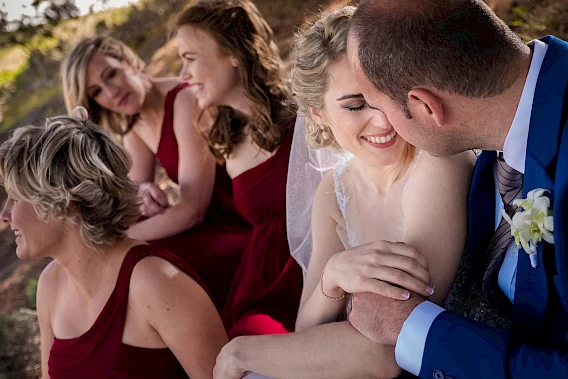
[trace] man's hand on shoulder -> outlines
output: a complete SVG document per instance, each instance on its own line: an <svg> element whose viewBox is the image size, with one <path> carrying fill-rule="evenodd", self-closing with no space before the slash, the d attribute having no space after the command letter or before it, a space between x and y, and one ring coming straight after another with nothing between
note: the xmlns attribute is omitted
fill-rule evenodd
<svg viewBox="0 0 568 379"><path fill-rule="evenodd" d="M397 300L372 293L360 293L353 295L352 302L352 309L349 316L349 320L353 327L368 338L377 343L391 345L395 345L404 323L416 306L425 301L425 298L412 292L411 297L407 300Z"/></svg>

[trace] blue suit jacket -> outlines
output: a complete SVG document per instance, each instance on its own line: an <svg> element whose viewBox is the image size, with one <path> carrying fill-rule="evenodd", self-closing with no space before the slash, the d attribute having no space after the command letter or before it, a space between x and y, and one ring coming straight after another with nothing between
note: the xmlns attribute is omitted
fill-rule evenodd
<svg viewBox="0 0 568 379"><path fill-rule="evenodd" d="M420 377L426 378L450 376L454 378L568 378L568 124L568 43L549 35L541 40L549 45L536 86L530 124L523 187L523 195L536 188L548 189L553 210L554 224L554 245L543 242L538 245L539 267L532 269L528 256L523 250L519 251L514 305L512 310L513 326L511 330L494 329L447 311L441 313L433 323L427 337ZM478 159L472 182L469 201L470 251L474 258L473 266L479 279L482 275L487 261L487 247L494 231L495 195L493 163L496 156L495 152L483 152Z"/></svg>

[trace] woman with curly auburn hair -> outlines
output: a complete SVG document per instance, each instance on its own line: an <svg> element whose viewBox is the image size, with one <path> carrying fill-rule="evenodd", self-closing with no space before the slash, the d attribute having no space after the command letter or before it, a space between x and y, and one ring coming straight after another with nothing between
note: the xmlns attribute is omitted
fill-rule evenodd
<svg viewBox="0 0 568 379"><path fill-rule="evenodd" d="M29 126L19 128L0 148L0 180L9 197L1 215L2 221L9 224L16 236L16 254L22 259L49 257L54 259L44 270L38 282L37 307L41 338L42 378L75 378L88 377L153 378L157 377L186 378L211 378L216 355L228 340L220 317L195 272L176 256L167 251L127 237L128 228L139 218L138 188L128 177L131 161L128 153L98 126L89 122L84 108L79 108L71 115L48 119L45 127Z"/></svg>
<svg viewBox="0 0 568 379"><path fill-rule="evenodd" d="M353 76L346 54L348 26L356 7L349 6L325 15L296 37L294 48L296 59L292 71L292 88L299 107L299 114L305 118L305 139L313 149L341 149L350 153L350 158L339 163L321 179L313 200L312 217L312 248L297 257L307 270L295 332L284 336L244 336L234 339L222 348L215 367L215 378L239 378L244 372L251 371L271 377L310 378L353 378L396 377L401 371L395 360L394 346L376 344L353 327L347 319L357 307L359 296L384 296L403 301L414 301L418 294L435 302L443 301L453 281L465 245L467 199L469 180L473 167L473 153L446 158L438 158L422 153L398 136L382 112L369 108ZM405 254L404 243L415 248L415 255Z"/></svg>
<svg viewBox="0 0 568 379"><path fill-rule="evenodd" d="M242 219L234 204L230 180L223 166L215 164L215 157L208 151L207 142L195 127L198 117L212 121L197 107L194 95L179 78L166 78L150 77L144 73L145 64L128 46L111 37L96 36L84 39L74 46L61 65L62 86L68 112L78 105L86 106L93 121L120 136L133 161L129 177L138 184L142 197L141 211L144 218L129 228L127 235L168 249L177 254L194 267L207 283L218 305L222 306L250 235L250 225ZM157 159L172 181L178 184L177 200L162 190L154 180Z"/></svg>
<svg viewBox="0 0 568 379"><path fill-rule="evenodd" d="M302 286L302 276L300 268L290 256L286 233L285 197L288 163L295 115L288 106L290 91L282 71L282 63L273 39L272 31L254 4L247 0L198 0L178 15L176 25L179 54L183 65L179 77L188 83L200 108L216 107L217 114L212 126L205 130L209 140L209 146L218 159L225 161L227 172L231 177L236 204L241 213L253 226L252 237L238 270L222 315L230 337L247 334L283 333L293 330Z"/></svg>

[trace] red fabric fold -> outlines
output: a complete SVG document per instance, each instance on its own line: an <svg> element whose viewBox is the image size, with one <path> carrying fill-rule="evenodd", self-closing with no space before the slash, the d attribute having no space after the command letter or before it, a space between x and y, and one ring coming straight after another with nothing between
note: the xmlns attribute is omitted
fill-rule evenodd
<svg viewBox="0 0 568 379"><path fill-rule="evenodd" d="M282 329L280 323L289 331L293 331L303 284L301 268L290 255L286 227L286 186L288 167L293 131L291 127L275 154L265 162L245 172L233 179L233 192L237 207L245 219L253 225L251 240L242 258L222 314L230 339L242 334L244 330L255 330L249 326L242 326L251 323L245 319L258 314L268 315L277 322L257 328L265 333L280 333Z"/></svg>

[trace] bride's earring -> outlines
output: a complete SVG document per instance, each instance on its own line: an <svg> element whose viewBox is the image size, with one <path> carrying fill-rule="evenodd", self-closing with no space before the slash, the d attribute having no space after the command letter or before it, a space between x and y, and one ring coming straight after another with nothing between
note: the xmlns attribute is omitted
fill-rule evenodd
<svg viewBox="0 0 568 379"><path fill-rule="evenodd" d="M328 140L329 137L327 131L326 133L325 128L323 124L320 124L319 127L322 132L322 137L324 140Z"/></svg>

